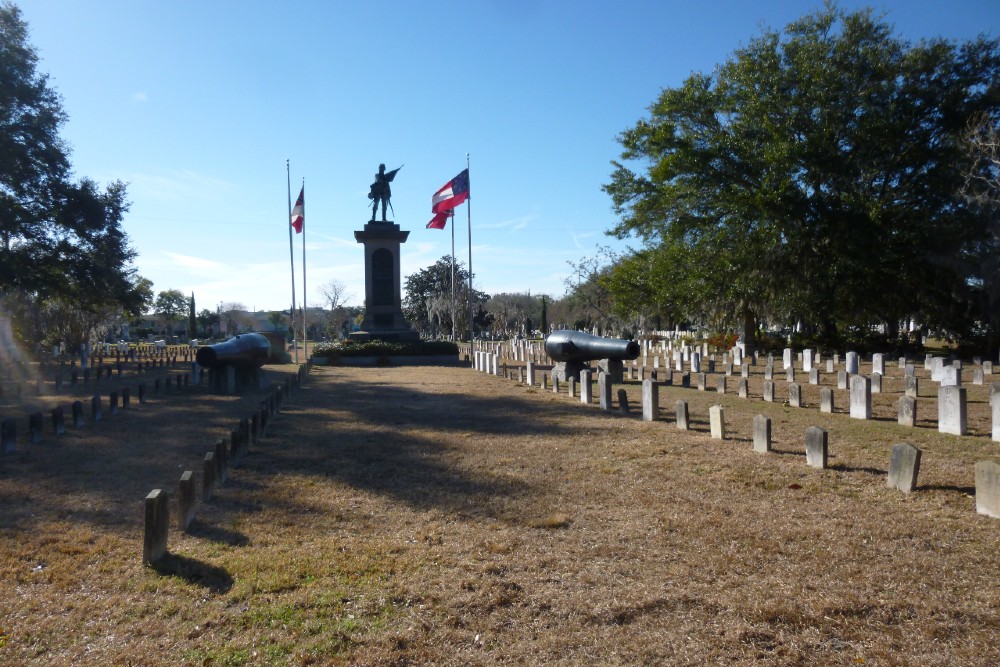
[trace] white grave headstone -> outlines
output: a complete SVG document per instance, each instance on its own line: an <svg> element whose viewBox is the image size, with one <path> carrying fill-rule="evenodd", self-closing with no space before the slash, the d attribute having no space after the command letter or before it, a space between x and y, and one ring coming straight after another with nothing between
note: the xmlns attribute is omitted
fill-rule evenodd
<svg viewBox="0 0 1000 667"><path fill-rule="evenodd" d="M852 375L850 378L850 417L860 419L871 419L872 412L871 391L869 378L859 375Z"/></svg>
<svg viewBox="0 0 1000 667"><path fill-rule="evenodd" d="M942 386L938 392L938 432L948 433L956 435L965 435L967 428L967 418L966 389L958 386Z"/></svg>
<svg viewBox="0 0 1000 667"><path fill-rule="evenodd" d="M975 466L976 508L977 513L996 518L1000 518L1000 464L994 461L979 461Z"/></svg>
<svg viewBox="0 0 1000 667"><path fill-rule="evenodd" d="M846 371L848 374L855 375L859 373L859 358L857 353L848 351L846 357Z"/></svg>
<svg viewBox="0 0 1000 667"><path fill-rule="evenodd" d="M893 446L891 456L887 482L888 487L897 489L905 493L909 493L916 489L921 456L921 450L910 444L900 443Z"/></svg>

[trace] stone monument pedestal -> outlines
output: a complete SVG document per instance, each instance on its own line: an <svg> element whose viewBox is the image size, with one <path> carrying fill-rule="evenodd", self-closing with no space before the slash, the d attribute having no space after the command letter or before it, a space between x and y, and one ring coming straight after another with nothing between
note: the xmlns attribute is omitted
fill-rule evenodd
<svg viewBox="0 0 1000 667"><path fill-rule="evenodd" d="M363 230L355 231L356 242L364 244L365 260L365 316L359 331L350 334L349 339L360 341L374 340L397 341L419 341L419 334L412 329L403 316L401 308L400 247L407 239L409 232L400 230L399 225L391 222L367 222Z"/></svg>

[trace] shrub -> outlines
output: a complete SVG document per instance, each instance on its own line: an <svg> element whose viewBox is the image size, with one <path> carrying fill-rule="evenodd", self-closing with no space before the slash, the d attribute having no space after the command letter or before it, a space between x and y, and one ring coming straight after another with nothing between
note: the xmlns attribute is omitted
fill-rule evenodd
<svg viewBox="0 0 1000 667"><path fill-rule="evenodd" d="M338 359L346 357L369 357L388 358L394 356L425 356L458 355L458 348L455 343L447 341L423 341L397 342L377 340L371 340L362 342L347 340L320 344L315 347L312 354L314 358L327 358L334 362Z"/></svg>

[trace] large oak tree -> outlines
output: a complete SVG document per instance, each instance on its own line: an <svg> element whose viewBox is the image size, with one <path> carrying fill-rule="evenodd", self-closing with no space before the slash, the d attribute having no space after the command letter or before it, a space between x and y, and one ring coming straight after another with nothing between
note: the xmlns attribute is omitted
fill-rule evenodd
<svg viewBox="0 0 1000 667"><path fill-rule="evenodd" d="M885 324L891 332L907 316L960 336L975 328L983 294L977 288L982 255L1000 251L988 232L989 218L960 195L968 160L960 137L971 119L986 117L995 124L1000 113L1000 46L987 38L959 44L935 38L912 45L892 35L891 27L868 11L846 13L831 5L778 31L766 31L710 74L694 73L680 87L664 89L646 117L618 137L624 151L606 188L621 219L611 233L621 238L635 237L643 242L641 265L650 266L649 281L667 279L669 284L637 286L636 263L622 263L617 280L635 293L653 293L661 303L651 304L680 316L707 320L706 313L721 313L749 339L760 320L813 323L832 341L841 328Z"/></svg>
<svg viewBox="0 0 1000 667"><path fill-rule="evenodd" d="M5 2L0 5L0 298L15 317L16 330L36 342L62 340L73 345L104 334L120 320L144 312L152 297L148 282L139 277L132 263L136 256L121 225L128 208L125 183L115 182L103 189L89 179L72 180L68 149L58 133L66 118L58 94L50 87L47 76L37 70L38 57L28 41L28 30L16 6Z"/></svg>

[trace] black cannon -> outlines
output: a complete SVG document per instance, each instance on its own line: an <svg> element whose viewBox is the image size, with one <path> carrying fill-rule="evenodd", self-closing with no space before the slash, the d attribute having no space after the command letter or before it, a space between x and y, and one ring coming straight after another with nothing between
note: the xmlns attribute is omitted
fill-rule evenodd
<svg viewBox="0 0 1000 667"><path fill-rule="evenodd" d="M199 347L196 356L196 360L199 365L211 369L231 366L237 369L256 369L268 362L271 356L271 345L266 337L258 333L241 334L221 343Z"/></svg>
<svg viewBox="0 0 1000 667"><path fill-rule="evenodd" d="M602 359L612 359L620 361L636 359L640 353L639 345L636 341L621 339L605 338L581 332L565 330L560 330L552 333L546 338L545 347L547 353L554 361L578 361L583 362Z"/></svg>
<svg viewBox="0 0 1000 667"><path fill-rule="evenodd" d="M553 370L553 376L563 380L572 377L579 379L579 371L589 368L588 361L602 360L602 369L611 375L613 382L620 382L622 373L621 364L616 362L636 359L640 353L638 342L629 340L606 338L580 332L565 330L554 331L547 337L545 343L546 353L555 361L559 362Z"/></svg>

